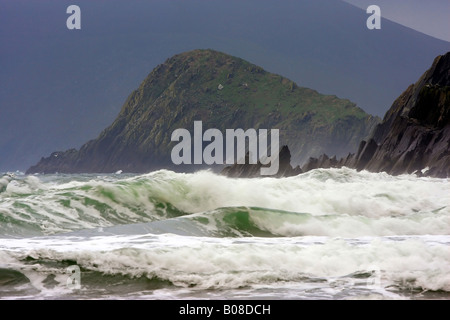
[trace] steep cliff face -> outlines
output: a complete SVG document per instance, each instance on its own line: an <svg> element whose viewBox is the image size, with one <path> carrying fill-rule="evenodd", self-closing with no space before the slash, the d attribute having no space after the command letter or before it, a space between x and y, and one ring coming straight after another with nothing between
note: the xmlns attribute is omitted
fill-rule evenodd
<svg viewBox="0 0 450 320"><path fill-rule="evenodd" d="M414 84L409 87L394 103L383 119L382 123L378 125L370 139L361 142L357 153L349 155L331 165L335 167L346 166L358 169L379 172L383 171L391 174L416 173L437 177L450 177L450 51L444 55L437 57L429 70ZM303 169L304 171L319 167L327 167L326 163L317 159L311 159Z"/></svg>
<svg viewBox="0 0 450 320"><path fill-rule="evenodd" d="M171 134L175 129L186 128L192 135L194 121L202 121L203 129L216 128L223 132L227 129L280 129L280 145L290 145L293 165L302 163L311 156L317 156L323 153L342 155L356 150L358 142L369 134L379 120L367 114L350 101L320 94L313 90L300 87L290 80L268 72L257 66L238 58L211 50L195 50L174 56L154 69L138 88L128 98L114 123L103 131L98 138L83 145L80 149L54 153L29 169L27 173L42 172L46 173L109 172L120 170L127 172L143 172L160 168L175 168L171 161L171 151L176 142L171 142Z"/></svg>

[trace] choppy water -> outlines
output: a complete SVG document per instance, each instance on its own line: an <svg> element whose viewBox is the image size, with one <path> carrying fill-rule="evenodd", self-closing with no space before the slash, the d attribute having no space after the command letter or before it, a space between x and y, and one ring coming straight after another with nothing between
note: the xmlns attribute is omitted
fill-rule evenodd
<svg viewBox="0 0 450 320"><path fill-rule="evenodd" d="M291 178L231 179L207 171L190 174L182 174L164 170L142 175L88 175L0 176L0 299L112 299L116 298L155 299L368 299L377 298L450 299L450 185L447 179L418 178L413 175L393 176L343 169L314 170ZM80 267L80 289L67 284L69 266Z"/></svg>

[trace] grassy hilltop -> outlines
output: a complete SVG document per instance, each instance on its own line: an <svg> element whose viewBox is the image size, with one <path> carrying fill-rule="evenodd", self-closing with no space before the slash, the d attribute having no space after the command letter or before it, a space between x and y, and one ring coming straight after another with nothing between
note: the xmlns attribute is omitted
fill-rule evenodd
<svg viewBox="0 0 450 320"><path fill-rule="evenodd" d="M293 164L304 163L310 157L324 153L341 156L357 149L358 142L367 136L379 119L371 116L348 100L321 94L311 89L301 87L292 81L279 75L271 73L242 59L212 50L195 50L174 56L155 68L141 84L139 88L130 94L116 120L95 139L87 143L78 151L73 149L65 152L58 152L31 168L29 172L112 172L116 170L131 172L141 172L164 167L171 167L170 152L175 143L170 141L172 131L182 127L192 132L194 120L203 120L203 130L210 128L224 129L280 129L280 144L287 144L291 148Z"/></svg>

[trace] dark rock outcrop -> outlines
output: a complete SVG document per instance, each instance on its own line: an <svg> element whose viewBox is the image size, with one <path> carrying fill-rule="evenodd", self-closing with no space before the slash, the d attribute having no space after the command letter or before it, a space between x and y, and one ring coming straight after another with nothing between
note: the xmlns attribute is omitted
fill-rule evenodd
<svg viewBox="0 0 450 320"><path fill-rule="evenodd" d="M301 168L304 172L319 168L330 168L335 167L338 165L338 161L335 155L331 158L328 157L328 155L324 154L317 158L310 158L306 165Z"/></svg>
<svg viewBox="0 0 450 320"><path fill-rule="evenodd" d="M332 96L321 95L316 91L298 86L290 80L268 72L242 59L211 50L195 50L174 56L155 68L135 91L129 96L116 120L95 139L83 145L80 149L54 153L30 168L26 173L66 173L115 172L119 170L126 172L145 172L162 168L184 171L192 171L193 165L178 167L171 163L171 150L177 143L170 140L174 129L185 128L193 135L193 121L202 121L204 130L217 127L223 134L226 129L280 129L280 145L289 145L292 152L292 162L298 164L303 163L311 156L318 156L323 153L343 155L356 149L360 140L366 138L380 119L368 115L352 102Z"/></svg>
<svg viewBox="0 0 450 320"><path fill-rule="evenodd" d="M249 155L247 152L245 160L245 164L237 164L224 168L221 173L229 177L238 178L248 178L261 177L260 171L263 166L258 160L258 164L249 164ZM288 146L283 146L279 152L278 157L279 169L277 174L269 177L283 177L294 176L303 172L299 167L293 168L291 165L291 154Z"/></svg>
<svg viewBox="0 0 450 320"><path fill-rule="evenodd" d="M374 172L385 172L395 175L407 173L445 178L450 176L450 51L444 55L437 57L431 67L416 83L412 85L395 101L383 120L375 129L371 138L367 141L362 141L356 154L350 154L342 159L332 167L340 167L345 166L359 170L366 170ZM306 171L316 168L326 168L330 164L323 158L310 160L302 169Z"/></svg>

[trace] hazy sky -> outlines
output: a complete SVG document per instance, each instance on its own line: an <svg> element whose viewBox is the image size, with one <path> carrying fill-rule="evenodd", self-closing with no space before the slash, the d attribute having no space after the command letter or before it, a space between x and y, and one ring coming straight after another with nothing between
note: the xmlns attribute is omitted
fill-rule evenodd
<svg viewBox="0 0 450 320"><path fill-rule="evenodd" d="M403 25L421 32L443 40L450 41L450 0L364 0L343 0L361 8L366 8L370 5L376 5L380 6L382 17L389 19Z"/></svg>
<svg viewBox="0 0 450 320"><path fill-rule="evenodd" d="M210 48L236 56L295 81L298 85L351 100L368 113L382 117L397 97L429 68L435 57L450 50L450 43L429 36L385 19L381 30L368 30L366 26L367 15L364 8L369 1L358 0L363 9L340 0L75 0L0 0L0 171L25 169L53 151L79 147L90 139L96 138L101 131L113 122L127 97L156 66L175 54L199 48ZM370 4L380 4L383 16L389 17L390 2L415 2L411 14L399 14L402 18L423 14L414 26L437 24L440 31L449 32L448 21L440 22L448 13L449 0L394 1L370 0ZM82 30L68 30L66 24L68 5L79 4L82 14Z"/></svg>

